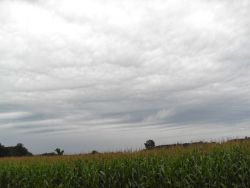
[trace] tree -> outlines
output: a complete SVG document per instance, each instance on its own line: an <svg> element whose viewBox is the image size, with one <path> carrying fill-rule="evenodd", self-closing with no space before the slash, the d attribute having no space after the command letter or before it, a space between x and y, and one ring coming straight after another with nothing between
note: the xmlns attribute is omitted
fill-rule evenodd
<svg viewBox="0 0 250 188"><path fill-rule="evenodd" d="M0 142L0 157L3 157L8 155L8 152L4 145L3 146Z"/></svg>
<svg viewBox="0 0 250 188"><path fill-rule="evenodd" d="M144 143L146 149L150 149L155 147L155 142L154 141L150 139L151 140L147 140L146 143Z"/></svg>
<svg viewBox="0 0 250 188"><path fill-rule="evenodd" d="M27 156L32 154L24 147L22 143L18 143L17 145L12 148L14 155L15 156Z"/></svg>
<svg viewBox="0 0 250 188"><path fill-rule="evenodd" d="M61 148L56 148L55 151L57 154L58 155L63 155L64 151L64 150L59 149Z"/></svg>
<svg viewBox="0 0 250 188"><path fill-rule="evenodd" d="M33 154L31 153L27 150L28 149L24 147L23 144L19 143L15 146L10 146L6 147L0 143L0 157L15 156L30 156Z"/></svg>
<svg viewBox="0 0 250 188"><path fill-rule="evenodd" d="M94 150L90 153L93 154L98 154L99 152L95 150Z"/></svg>

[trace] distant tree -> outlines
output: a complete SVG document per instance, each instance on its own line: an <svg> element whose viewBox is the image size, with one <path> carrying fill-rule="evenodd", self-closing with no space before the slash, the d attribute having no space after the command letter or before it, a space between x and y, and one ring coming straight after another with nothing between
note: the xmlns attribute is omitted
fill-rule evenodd
<svg viewBox="0 0 250 188"><path fill-rule="evenodd" d="M150 149L155 147L155 142L152 140L147 140L146 143L144 143L146 149Z"/></svg>
<svg viewBox="0 0 250 188"><path fill-rule="evenodd" d="M90 153L93 154L98 154L99 152L95 150L94 150Z"/></svg>
<svg viewBox="0 0 250 188"><path fill-rule="evenodd" d="M29 152L23 145L24 144L19 143L15 146L13 146L5 147L4 145L0 144L0 157L16 156L29 156L33 154Z"/></svg>
<svg viewBox="0 0 250 188"><path fill-rule="evenodd" d="M27 156L32 154L24 147L22 143L18 143L16 146L12 147L13 152L12 150L12 152L14 156Z"/></svg>
<svg viewBox="0 0 250 188"><path fill-rule="evenodd" d="M4 144L3 146L0 142L0 157L3 157L8 155L8 151L7 150L4 146Z"/></svg>
<svg viewBox="0 0 250 188"><path fill-rule="evenodd" d="M59 149L61 148L56 148L55 151L57 154L58 155L63 155L64 151L64 150Z"/></svg>

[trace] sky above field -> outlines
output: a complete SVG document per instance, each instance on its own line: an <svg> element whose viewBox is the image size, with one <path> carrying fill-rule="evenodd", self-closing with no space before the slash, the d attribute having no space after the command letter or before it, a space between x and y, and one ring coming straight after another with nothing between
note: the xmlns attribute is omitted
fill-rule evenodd
<svg viewBox="0 0 250 188"><path fill-rule="evenodd" d="M153 139L158 144L166 144L189 141L219 139L246 136L250 135L250 1L246 0L191 0L39 0L0 0L0 142L5 145L14 145L19 142L23 143L30 151L36 153L53 151L56 147L64 148L66 153L76 153L94 150L106 151L142 148L146 139Z"/></svg>

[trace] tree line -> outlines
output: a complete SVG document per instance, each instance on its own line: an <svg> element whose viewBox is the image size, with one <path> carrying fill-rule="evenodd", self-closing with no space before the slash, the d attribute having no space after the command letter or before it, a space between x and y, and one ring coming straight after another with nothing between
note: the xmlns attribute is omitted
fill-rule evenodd
<svg viewBox="0 0 250 188"><path fill-rule="evenodd" d="M16 146L9 146L7 147L3 145L0 142L0 157L6 157L23 156L30 156L34 155L32 153L28 151L28 149L24 147L22 143L18 143ZM62 155L64 154L64 150L59 149L61 148L57 148L54 150L55 152L39 154L42 156L49 156L58 155Z"/></svg>
<svg viewBox="0 0 250 188"><path fill-rule="evenodd" d="M31 156L32 154L32 153L28 151L29 150L22 145L24 144L19 143L15 146L10 146L6 147L0 143L0 157L4 157L19 156Z"/></svg>

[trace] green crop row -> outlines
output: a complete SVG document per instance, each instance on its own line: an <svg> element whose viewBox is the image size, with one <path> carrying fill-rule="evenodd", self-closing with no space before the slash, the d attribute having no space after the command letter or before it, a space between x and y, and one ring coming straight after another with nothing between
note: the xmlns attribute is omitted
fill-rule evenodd
<svg viewBox="0 0 250 188"><path fill-rule="evenodd" d="M133 153L103 154L84 156L47 157L14 158L4 159L0 159L0 188L96 188L146 188L189 187L211 187L235 187L250 188L250 152L249 143L233 143L225 146L221 145L201 147L168 149L154 150Z"/></svg>

